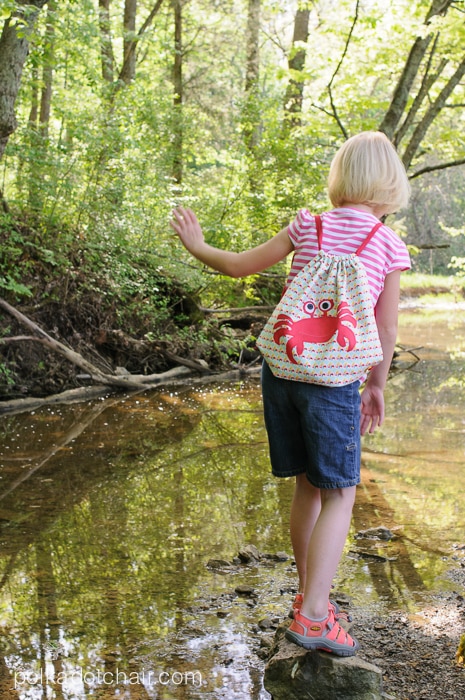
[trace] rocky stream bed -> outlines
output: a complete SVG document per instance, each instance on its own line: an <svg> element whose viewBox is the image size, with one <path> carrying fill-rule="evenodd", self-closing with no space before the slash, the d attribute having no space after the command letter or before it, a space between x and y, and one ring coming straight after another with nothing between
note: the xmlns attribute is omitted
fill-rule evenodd
<svg viewBox="0 0 465 700"><path fill-rule="evenodd" d="M350 633L360 641L359 659L377 667L382 673L382 697L386 700L465 700L465 670L464 666L465 638L465 546L451 558L451 569L446 573L454 590L432 593L424 597L424 604L412 614L401 609L384 612L380 606L362 605L353 602L348 592L335 590L333 596L341 608L349 611L353 619ZM282 635L282 626L287 623L286 616L257 620L255 627L257 638L256 653L266 668L277 639ZM227 575L227 567L239 564L256 565L261 561L283 561L286 555L282 553L264 555L251 545L240 552L236 561L213 560L206 565L221 570ZM250 598L252 610L255 594L252 587L246 585L237 587L230 595ZM283 599L283 612L292 599L293 591L287 590ZM227 608L216 601L219 616L228 614ZM296 646L296 659L301 650ZM339 696L333 700L346 700Z"/></svg>

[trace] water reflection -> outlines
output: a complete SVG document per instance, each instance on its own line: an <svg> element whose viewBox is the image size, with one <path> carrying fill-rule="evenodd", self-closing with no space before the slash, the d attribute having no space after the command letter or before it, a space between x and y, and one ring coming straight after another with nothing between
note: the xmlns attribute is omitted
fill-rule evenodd
<svg viewBox="0 0 465 700"><path fill-rule="evenodd" d="M206 698L263 699L260 622L285 615L296 576L292 562L265 559L254 565L235 564L225 572L205 566L211 558L232 560L243 545L252 542L265 554L289 550L287 521L293 484L270 477L258 382L187 391L155 392L141 396L49 409L2 419L0 442L0 633L0 696L17 700L111 698ZM443 574L451 564L454 544L463 543L464 508L461 487L465 440L463 387L465 331L457 315L408 312L401 317L400 341L407 346L423 345L421 362L413 371L397 372L389 383L385 429L364 441L363 484L358 490L351 537L338 575L337 586L359 604L370 602L412 610L425 593L450 585ZM389 541L354 538L357 532L383 524L396 535ZM237 595L237 586L250 586L250 595Z"/></svg>

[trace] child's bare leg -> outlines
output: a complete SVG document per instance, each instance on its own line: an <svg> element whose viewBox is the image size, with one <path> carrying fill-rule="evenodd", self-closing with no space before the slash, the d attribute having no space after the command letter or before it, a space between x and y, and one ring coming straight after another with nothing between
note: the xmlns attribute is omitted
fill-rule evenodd
<svg viewBox="0 0 465 700"><path fill-rule="evenodd" d="M301 612L304 616L314 620L323 619L328 615L328 600L332 582L338 567L350 526L352 511L355 498L356 486L339 489L321 489L321 511L312 532L308 548L306 578L304 593L304 599Z"/></svg>
<svg viewBox="0 0 465 700"><path fill-rule="evenodd" d="M296 477L294 494L291 508L290 521L290 531L291 541L299 579L299 591L303 592L305 587L307 566L307 557L310 541L314 526L320 514L321 508L321 502L320 489L313 486L308 480L305 474L301 474Z"/></svg>

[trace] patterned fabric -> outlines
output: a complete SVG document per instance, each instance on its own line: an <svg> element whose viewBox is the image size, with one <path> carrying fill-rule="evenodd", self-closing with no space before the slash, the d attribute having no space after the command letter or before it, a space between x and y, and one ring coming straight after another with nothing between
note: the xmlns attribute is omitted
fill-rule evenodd
<svg viewBox="0 0 465 700"><path fill-rule="evenodd" d="M382 225L377 222L352 253L335 255L322 249L295 275L258 339L257 344L274 375L281 378L333 386L342 386L360 379L366 371L383 359L374 313L372 296L365 267L360 257ZM326 233L322 238L321 217L314 217L319 231L320 245L322 248Z"/></svg>
<svg viewBox="0 0 465 700"><path fill-rule="evenodd" d="M406 270L411 268L410 258L404 242L388 226L383 225L375 236L361 253L360 258L364 264L370 285L374 306L383 288L386 275L397 269ZM343 207L324 213L321 217L324 231L323 250L339 254L354 253L377 221L376 216L348 207ZM315 218L307 209L302 209L287 229L295 250L291 269L287 283L287 287L295 276L318 252Z"/></svg>

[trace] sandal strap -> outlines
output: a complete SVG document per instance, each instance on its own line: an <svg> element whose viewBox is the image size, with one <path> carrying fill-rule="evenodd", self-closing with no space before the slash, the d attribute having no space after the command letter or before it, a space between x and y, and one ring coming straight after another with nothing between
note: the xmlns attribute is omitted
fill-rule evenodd
<svg viewBox="0 0 465 700"><path fill-rule="evenodd" d="M325 628L321 632L321 636L326 638L339 644L354 646L354 640L339 623L335 618L334 611L331 610L326 622Z"/></svg>

